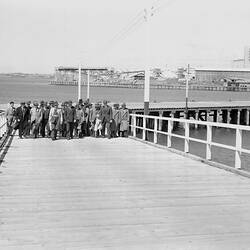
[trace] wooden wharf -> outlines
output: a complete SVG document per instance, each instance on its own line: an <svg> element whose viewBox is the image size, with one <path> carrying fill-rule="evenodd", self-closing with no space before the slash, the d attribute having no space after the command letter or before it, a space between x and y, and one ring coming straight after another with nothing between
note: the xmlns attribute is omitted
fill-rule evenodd
<svg viewBox="0 0 250 250"><path fill-rule="evenodd" d="M232 87L218 86L210 85L212 86L206 85L190 85L188 90L201 91L225 91L246 92L250 92L250 88L244 87ZM144 84L140 83L133 83L113 82L91 82L90 86L93 87L100 87L121 88L140 89L144 89ZM151 83L150 88L155 89L159 89L178 90L185 90L185 85L178 85L158 83L159 84L152 84ZM77 86L79 82L75 81L51 81L50 84L53 85ZM87 82L82 82L83 87L85 84L87 87Z"/></svg>
<svg viewBox="0 0 250 250"><path fill-rule="evenodd" d="M220 102L188 102L188 118L203 121L223 122L223 123L243 125L250 125L250 101L224 101ZM185 117L186 107L184 102L169 102L153 103L151 102L149 107L150 115L153 115L161 117L170 117L181 118ZM127 107L129 108L131 113L138 114L142 114L144 110L144 103L127 103Z"/></svg>
<svg viewBox="0 0 250 250"><path fill-rule="evenodd" d="M52 141L46 138L21 140L14 136L9 139L12 143L8 143L4 149L5 157L1 162L0 187L0 249L9 250L55 250L59 249L86 250L92 249L149 250L167 249L171 250L190 249L194 250L249 249L250 241L250 179L228 172L162 149L151 146L129 138L118 138L111 140L91 137L80 140L62 140Z"/></svg>

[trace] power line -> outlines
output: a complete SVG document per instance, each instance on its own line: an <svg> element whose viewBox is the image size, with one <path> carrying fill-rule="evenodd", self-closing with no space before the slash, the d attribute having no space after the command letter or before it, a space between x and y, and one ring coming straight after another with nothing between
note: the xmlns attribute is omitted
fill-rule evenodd
<svg viewBox="0 0 250 250"><path fill-rule="evenodd" d="M145 11L147 10L141 10L135 18L133 18L134 22L133 21L131 22L115 36L110 40L110 44L112 45L117 42L121 40L121 39L124 40L129 33L138 25L142 23L143 19L145 19ZM158 13L163 10L166 6L174 2L174 0L165 1L165 2L159 5L157 5L163 1L161 0L156 0L151 6L150 13L152 14L149 16L152 16Z"/></svg>
<svg viewBox="0 0 250 250"><path fill-rule="evenodd" d="M163 11L166 7L175 2L175 0L168 0L170 1L165 1L157 7L155 7L157 5L154 5L154 7L153 12L152 10L153 15L154 15L160 12L161 11ZM159 0L155 2L160 2L160 0Z"/></svg>
<svg viewBox="0 0 250 250"><path fill-rule="evenodd" d="M106 52L111 49L110 48L114 47L115 44L126 39L127 36L132 33L135 29L140 27L141 25L145 20L145 11L147 10L141 10L134 16L129 21L126 26L125 26L120 30L106 43L100 48L100 52ZM164 9L167 5L175 1L173 0L166 1L162 0L156 0L155 2L151 4L150 13L150 17L158 13ZM161 4L162 1L164 1L164 3Z"/></svg>
<svg viewBox="0 0 250 250"><path fill-rule="evenodd" d="M116 43L120 41L125 39L129 34L133 32L134 29L139 27L139 25L140 25L145 21L142 19L138 19L137 21L130 26L122 33L121 33L119 37L117 37L117 39L112 41L111 44L111 45Z"/></svg>
<svg viewBox="0 0 250 250"><path fill-rule="evenodd" d="M127 33L136 25L142 20L143 20L143 11L140 11L137 15L132 18L127 24L127 25L120 30L103 46L105 48L110 45L115 43L121 39L121 37L125 37L123 36Z"/></svg>

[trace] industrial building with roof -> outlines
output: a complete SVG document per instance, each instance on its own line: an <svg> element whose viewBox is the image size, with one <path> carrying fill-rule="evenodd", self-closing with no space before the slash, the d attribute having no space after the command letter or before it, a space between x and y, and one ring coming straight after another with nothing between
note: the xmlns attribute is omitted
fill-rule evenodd
<svg viewBox="0 0 250 250"><path fill-rule="evenodd" d="M195 69L195 78L197 82L218 82L225 79L239 79L246 80L250 81L250 69L247 68L241 69L236 68L232 69L213 69L205 68L201 68L199 69Z"/></svg>

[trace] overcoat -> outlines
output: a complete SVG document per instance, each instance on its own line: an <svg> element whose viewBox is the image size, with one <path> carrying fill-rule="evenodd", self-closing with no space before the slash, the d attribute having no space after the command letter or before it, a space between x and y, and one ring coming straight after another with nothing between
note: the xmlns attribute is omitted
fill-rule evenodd
<svg viewBox="0 0 250 250"><path fill-rule="evenodd" d="M129 122L129 113L128 109L121 109L120 112L120 131L126 131L128 130Z"/></svg>

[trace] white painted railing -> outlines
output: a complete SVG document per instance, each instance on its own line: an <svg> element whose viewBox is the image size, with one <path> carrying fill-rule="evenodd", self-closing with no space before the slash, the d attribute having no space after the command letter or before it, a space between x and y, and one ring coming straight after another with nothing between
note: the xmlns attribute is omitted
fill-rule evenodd
<svg viewBox="0 0 250 250"><path fill-rule="evenodd" d="M131 118L131 123L130 125L133 138L136 137L136 129L142 130L142 139L146 141L146 130L154 133L153 143L157 143L158 138L158 134L167 135L167 147L170 148L172 147L172 138L175 137L179 138L184 139L184 152L189 154L189 147L191 141L201 143L206 145L206 160L212 160L212 152L211 148L214 146L226 149L233 150L235 153L235 168L240 169L241 167L241 154L244 153L250 155L250 150L242 147L242 131L250 131L250 127L248 126L237 125L221 123L209 122L205 122L201 121L193 120L182 119L169 117L149 116L142 115L136 114L130 114ZM236 130L236 141L235 146L232 146L212 141L212 128L214 127L219 128L217 127L232 129ZM207 131L206 140L199 139L190 137L190 124L202 125L207 127ZM173 128L174 122L178 122L183 124L185 135L181 135L173 133ZM158 129L159 121L168 121L168 129L166 132ZM154 122L153 129L147 127L147 119L152 119ZM138 118L142 119L142 126L138 126Z"/></svg>
<svg viewBox="0 0 250 250"><path fill-rule="evenodd" d="M0 112L0 138L1 138L3 137L7 130L7 126L5 114L3 111L1 114Z"/></svg>

